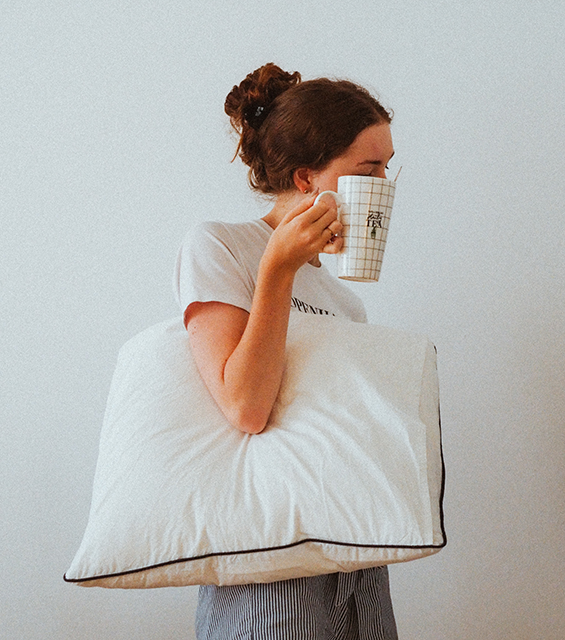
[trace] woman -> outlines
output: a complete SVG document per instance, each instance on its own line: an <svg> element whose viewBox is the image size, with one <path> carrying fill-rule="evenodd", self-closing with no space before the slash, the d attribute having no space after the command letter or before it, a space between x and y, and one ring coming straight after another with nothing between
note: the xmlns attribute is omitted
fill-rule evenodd
<svg viewBox="0 0 565 640"><path fill-rule="evenodd" d="M196 364L207 387L233 427L250 434L258 434L265 428L282 381L286 338L290 311L326 314L363 322L367 321L361 301L320 264L319 253L337 253L343 245L335 201L328 195L315 204L317 193L336 189L339 175L368 175L383 178L393 151L390 129L391 115L366 90L350 82L324 79L302 82L299 73L289 74L270 63L248 75L227 97L224 108L240 138L237 152L248 166L251 188L274 197L274 208L262 219L240 224L206 223L190 233L180 252L176 273L177 296L182 308ZM197 614L198 640L255 638L295 640L388 639L397 638L389 591L387 571L385 567L270 583L227 587L201 586Z"/></svg>

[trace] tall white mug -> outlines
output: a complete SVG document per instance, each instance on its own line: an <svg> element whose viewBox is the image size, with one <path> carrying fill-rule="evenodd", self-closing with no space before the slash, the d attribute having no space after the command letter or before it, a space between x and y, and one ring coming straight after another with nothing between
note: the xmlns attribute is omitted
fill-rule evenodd
<svg viewBox="0 0 565 640"><path fill-rule="evenodd" d="M344 175L338 178L338 195L333 192L323 192L318 197L326 193L334 195L338 204L338 217L343 226L344 246L337 256L337 276L341 279L364 282L378 281L381 269L394 199L396 183L391 180L367 176Z"/></svg>

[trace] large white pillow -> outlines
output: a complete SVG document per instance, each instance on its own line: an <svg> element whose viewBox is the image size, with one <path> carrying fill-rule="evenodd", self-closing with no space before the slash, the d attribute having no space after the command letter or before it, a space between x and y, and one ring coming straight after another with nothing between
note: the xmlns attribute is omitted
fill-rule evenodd
<svg viewBox="0 0 565 640"><path fill-rule="evenodd" d="M266 430L258 435L242 434L227 423L205 386L192 359L188 338L180 318L158 324L133 338L120 351L103 425L90 514L84 539L64 580L87 586L138 588L199 584L233 584L270 581L357 569L414 559L438 552L446 543L442 519L443 471L440 437L435 349L425 337L387 328L293 312L289 328L286 369L279 397Z"/></svg>

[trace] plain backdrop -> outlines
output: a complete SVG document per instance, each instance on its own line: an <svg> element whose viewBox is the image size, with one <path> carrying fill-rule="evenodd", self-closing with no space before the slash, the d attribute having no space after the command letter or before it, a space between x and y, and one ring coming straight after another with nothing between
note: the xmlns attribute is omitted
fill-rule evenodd
<svg viewBox="0 0 565 640"><path fill-rule="evenodd" d="M403 164L381 282L351 285L368 307L370 321L426 333L438 345L447 482L445 509L449 545L437 556L390 569L400 640L561 640L565 635L565 373L565 188L565 5L557 0L410 0L284 1L107 0L0 1L1 409L0 637L11 640L192 639L196 588L123 592L70 586L61 580L81 540L87 518L102 415L118 348L138 331L178 313L170 284L177 249L192 223L202 219L245 220L265 215L270 203L250 193L243 165L230 162L236 146L223 111L224 96L249 72L270 60L307 78L325 75L350 78L367 86L395 111L393 171Z"/></svg>

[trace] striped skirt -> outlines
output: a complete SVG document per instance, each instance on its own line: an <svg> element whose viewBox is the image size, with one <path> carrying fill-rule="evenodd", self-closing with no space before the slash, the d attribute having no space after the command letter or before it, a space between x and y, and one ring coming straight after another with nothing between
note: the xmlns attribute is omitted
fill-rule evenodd
<svg viewBox="0 0 565 640"><path fill-rule="evenodd" d="M200 586L196 622L197 640L398 640L389 589L388 572L386 566L347 573L339 573L264 584L253 584L221 587Z"/></svg>

